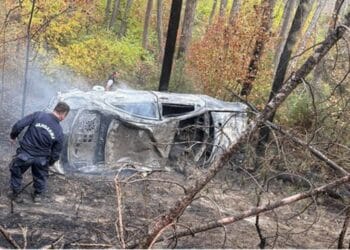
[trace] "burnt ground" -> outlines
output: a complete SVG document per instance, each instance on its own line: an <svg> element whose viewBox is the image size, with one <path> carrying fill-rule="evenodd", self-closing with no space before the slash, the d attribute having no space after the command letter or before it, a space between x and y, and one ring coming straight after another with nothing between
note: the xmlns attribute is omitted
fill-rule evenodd
<svg viewBox="0 0 350 250"><path fill-rule="evenodd" d="M39 204L34 204L29 196L32 191L31 184L23 191L24 203L18 204L10 201L7 196L9 177L8 164L15 150L7 140L10 125L13 121L9 115L7 119L2 119L0 131L0 180L2 184L0 191L0 224L21 247L34 248L49 246L56 248L120 248L116 226L118 208L114 176L105 177L93 176L63 176L55 174L50 175L48 189L45 200ZM316 198L316 203L309 199L262 214L259 219L262 235L266 238L267 248L335 248L344 218L344 204L323 194ZM140 237L155 218L168 209L183 192L182 186L190 179L183 174L169 169L168 171L124 177L125 183L121 184L122 214L125 241L130 242ZM179 230L195 224L202 224L222 217L235 215L256 205L256 185L250 176L236 167L229 166L212 180L193 203L185 211L178 222ZM224 227L182 238L174 242L157 243L154 248L258 248L260 240L255 225L255 216ZM262 196L262 203L272 202L302 190L292 185L275 180L271 185L269 191ZM0 248L13 248L13 246L0 233ZM188 167L186 173L200 174L205 170ZM31 182L30 170L25 174L24 185ZM349 244L350 236L348 231L344 244ZM260 177L258 173L255 177L259 180Z"/></svg>

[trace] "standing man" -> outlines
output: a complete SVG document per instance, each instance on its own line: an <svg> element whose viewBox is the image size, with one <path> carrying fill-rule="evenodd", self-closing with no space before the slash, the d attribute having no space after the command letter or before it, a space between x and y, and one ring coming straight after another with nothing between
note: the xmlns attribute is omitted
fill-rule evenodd
<svg viewBox="0 0 350 250"><path fill-rule="evenodd" d="M21 202L23 201L19 195L20 190L21 192L22 176L31 166L34 191L32 194L33 201L38 203L41 199L41 195L46 189L48 174L48 168L58 160L62 149L63 141L64 137L60 121L63 121L69 112L70 108L65 102L58 102L52 113L41 112L41 111L33 113L16 122L12 128L10 135L10 137L13 143L25 127L29 127L20 141L17 149L16 154L10 165L11 178L10 181L10 186L12 190L11 198L17 202Z"/></svg>
<svg viewBox="0 0 350 250"><path fill-rule="evenodd" d="M119 77L120 76L118 72L117 71L113 71L115 72L111 72L113 73L110 75L106 84L106 90L109 91L111 90L113 84L116 84Z"/></svg>

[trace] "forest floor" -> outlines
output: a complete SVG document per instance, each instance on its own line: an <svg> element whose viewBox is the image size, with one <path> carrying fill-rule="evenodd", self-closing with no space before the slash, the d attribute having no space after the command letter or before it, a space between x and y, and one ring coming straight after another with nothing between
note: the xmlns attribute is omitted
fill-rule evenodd
<svg viewBox="0 0 350 250"><path fill-rule="evenodd" d="M116 226L118 214L115 184L112 177L86 176L62 176L54 174L49 179L48 191L43 202L38 204L33 203L30 196L32 189L31 184L23 191L24 203L18 204L7 198L9 177L8 164L11 154L6 154L0 161L0 180L2 184L0 196L0 223L21 248L40 248L44 247L65 248L120 248ZM342 211L345 207L325 196L318 196L316 204L309 199L262 214L259 219L259 225L267 243L266 248L335 248L344 218ZM174 171L154 173L148 176L138 176L121 185L122 215L125 232L124 237L127 243L136 239L146 231L149 224L161 213L167 210L184 191L179 185L185 185L187 177ZM222 217L235 215L256 205L255 187L252 180L236 169L231 167L223 171L212 180L193 203L188 207L178 221L179 229L197 224L203 224ZM221 228L177 239L175 243L163 242L155 244L154 248L258 248L260 240L255 225L255 216ZM299 191L286 183L277 182L262 197L261 203L271 202ZM0 248L15 248L3 237L0 233ZM31 183L30 170L25 174L24 183ZM350 241L350 234L346 235L346 242ZM197 169L198 174L202 171Z"/></svg>

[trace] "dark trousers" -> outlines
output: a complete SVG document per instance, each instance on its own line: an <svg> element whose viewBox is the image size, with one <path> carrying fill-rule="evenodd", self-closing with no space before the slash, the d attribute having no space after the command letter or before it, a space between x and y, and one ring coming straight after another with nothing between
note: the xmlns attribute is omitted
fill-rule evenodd
<svg viewBox="0 0 350 250"><path fill-rule="evenodd" d="M48 160L44 157L33 158L29 157L22 157L21 155L17 155L12 161L10 165L10 170L11 174L10 185L11 189L15 192L20 192L22 183L22 178L23 174L27 171L30 166L31 168L33 179L33 186L36 194L40 194L46 190L46 186L48 175Z"/></svg>

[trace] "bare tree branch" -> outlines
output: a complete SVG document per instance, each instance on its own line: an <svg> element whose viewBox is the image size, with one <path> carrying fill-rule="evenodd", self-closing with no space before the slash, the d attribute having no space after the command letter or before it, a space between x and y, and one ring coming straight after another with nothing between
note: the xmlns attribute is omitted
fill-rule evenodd
<svg viewBox="0 0 350 250"><path fill-rule="evenodd" d="M212 221L208 223L199 225L193 227L189 230L184 230L177 233L176 237L181 237L190 235L194 235L196 233L202 232L219 227L226 225L231 224L249 217L257 215L283 206L291 204L300 200L315 196L317 194L333 188L350 181L350 175L347 175L332 182L309 191L305 192L298 193L294 195L287 197L275 202L269 202L266 204L259 206L246 210L239 214L235 216L226 217L218 220Z"/></svg>
<svg viewBox="0 0 350 250"><path fill-rule="evenodd" d="M18 244L12 237L10 233L8 233L8 232L5 228L0 225L0 232L5 238L13 247L17 249L21 249L21 248Z"/></svg>

